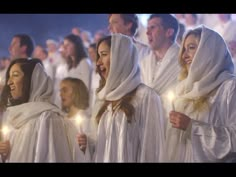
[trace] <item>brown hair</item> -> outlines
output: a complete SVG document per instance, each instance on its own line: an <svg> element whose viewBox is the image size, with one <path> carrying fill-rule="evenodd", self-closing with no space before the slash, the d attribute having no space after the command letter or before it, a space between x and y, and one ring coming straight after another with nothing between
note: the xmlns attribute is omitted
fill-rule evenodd
<svg viewBox="0 0 236 177"><path fill-rule="evenodd" d="M97 116L96 114L96 120L98 124L100 120L102 116L102 115L105 111L106 110L108 105L111 104L117 104L115 105L120 107L118 108L123 111L127 117L128 124L129 123L131 123L133 115L135 110L132 104L131 103L132 99L134 96L136 92L137 88L132 91L124 96L119 100L113 101L108 101L106 100L103 105L98 112ZM106 80L105 79L102 75L98 66L96 69L96 70L99 74L101 77L100 81L99 82L99 86L97 90L96 91L97 93L101 91L105 85L106 84ZM111 36L106 36L108 37L103 38L98 42L97 47L97 60L98 62L99 58L98 48L102 42L105 42L111 49Z"/></svg>
<svg viewBox="0 0 236 177"><path fill-rule="evenodd" d="M5 108L9 106L13 106L21 104L28 102L30 96L31 80L33 71L37 63L40 63L42 66L42 62L38 59L34 59L20 58L19 59L13 60L7 70L6 75L6 79L5 84L2 91L1 96L0 105L1 109L5 110ZM18 64L23 72L24 74L23 81L22 96L18 99L13 99L10 92L10 88L7 83L9 79L10 75L10 70L14 64Z"/></svg>

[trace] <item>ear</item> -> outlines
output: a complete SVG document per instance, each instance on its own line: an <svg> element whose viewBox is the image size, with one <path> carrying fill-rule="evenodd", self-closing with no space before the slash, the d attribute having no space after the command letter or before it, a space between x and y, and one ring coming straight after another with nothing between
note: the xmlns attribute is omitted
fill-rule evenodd
<svg viewBox="0 0 236 177"><path fill-rule="evenodd" d="M168 28L166 32L166 36L169 38L174 35L174 29L172 28Z"/></svg>
<svg viewBox="0 0 236 177"><path fill-rule="evenodd" d="M27 47L28 46L24 45L22 46L21 47L21 51L22 53L26 53Z"/></svg>
<svg viewBox="0 0 236 177"><path fill-rule="evenodd" d="M126 24L127 28L127 29L131 34L132 23L133 22L130 22Z"/></svg>

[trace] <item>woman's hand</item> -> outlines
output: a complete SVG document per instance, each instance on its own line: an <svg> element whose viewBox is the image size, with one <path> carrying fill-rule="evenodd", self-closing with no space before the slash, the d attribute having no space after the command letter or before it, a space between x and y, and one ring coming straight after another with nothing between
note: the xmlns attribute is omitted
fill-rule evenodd
<svg viewBox="0 0 236 177"><path fill-rule="evenodd" d="M77 139L80 149L85 153L86 148L87 144L87 136L84 134L78 134Z"/></svg>
<svg viewBox="0 0 236 177"><path fill-rule="evenodd" d="M0 153L3 159L6 159L10 151L10 143L8 139L7 141L1 142L0 143Z"/></svg>
<svg viewBox="0 0 236 177"><path fill-rule="evenodd" d="M173 128L177 128L182 130L186 130L191 120L189 117L179 112L171 111L169 115L170 119L170 123L171 123Z"/></svg>

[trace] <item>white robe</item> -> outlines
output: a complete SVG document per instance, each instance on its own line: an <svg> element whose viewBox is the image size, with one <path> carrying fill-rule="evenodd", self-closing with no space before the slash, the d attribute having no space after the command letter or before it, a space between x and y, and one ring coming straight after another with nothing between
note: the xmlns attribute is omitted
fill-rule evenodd
<svg viewBox="0 0 236 177"><path fill-rule="evenodd" d="M87 112L83 110L79 110L74 116L69 118L67 117L65 118L69 121L75 126L77 131L76 134L77 135L78 133L82 134L86 134L86 136L91 140L89 141L93 141L94 132L90 117L89 116ZM78 159L76 159L73 161L84 162L90 162L91 160L91 156L92 156L91 152L87 150L84 155L83 153L82 155L81 151L74 151L73 156ZM87 145L88 147L88 142ZM68 131L70 131L69 129ZM73 132L72 133L73 135Z"/></svg>
<svg viewBox="0 0 236 177"><path fill-rule="evenodd" d="M160 95L161 95L170 88L177 83L177 77L180 70L180 68L178 64L178 57L179 47L175 42L167 51L159 66L157 66L156 58L153 52L150 53L147 57L142 60L140 64L141 72L141 78L143 83L152 88Z"/></svg>
<svg viewBox="0 0 236 177"><path fill-rule="evenodd" d="M132 103L134 107L135 111L131 124L127 122L127 118L123 112L117 109L112 113L111 105L108 106L107 109L102 116L98 126L97 138L98 140L96 143L96 152L95 161L98 162L159 162L163 161L164 149L163 147L164 143L164 122L162 112L160 99L157 95L154 90L151 89L144 85L141 85L137 90Z"/></svg>
<svg viewBox="0 0 236 177"><path fill-rule="evenodd" d="M167 97L168 92L172 90L177 83L177 79L180 68L178 62L178 57L179 47L175 42L167 51L164 57L161 62L162 63L156 63L156 58L153 52L150 53L147 57L142 60L140 65L142 82L156 91L156 93L160 95L162 103L164 110L164 114L166 118L165 121L165 127L166 127L168 115L169 115L169 112L172 108L169 103L169 101Z"/></svg>
<svg viewBox="0 0 236 177"><path fill-rule="evenodd" d="M42 65L37 63L32 74L29 102L22 104L8 107L3 118L3 126L7 126L11 131L5 136L5 140L9 139L10 143L10 153L6 161L7 162L74 162L83 161L83 155L78 146L76 138L77 130L71 123L63 118L63 114L57 106L50 104L50 99L52 95L53 87L51 79L46 74Z"/></svg>
<svg viewBox="0 0 236 177"><path fill-rule="evenodd" d="M123 98L123 97L137 88L136 92L131 102L134 108L134 112L131 123L127 123L127 118L124 112L119 108L120 104L117 104L114 112L112 112L112 106L108 105L107 110L102 115L98 126L97 135L95 159L96 162L159 162L163 160L164 150L163 146L164 144L164 120L162 112L162 107L159 96L155 92L154 90L142 84L140 78L140 72L138 64L138 55L137 48L135 47L131 38L121 34L112 34L111 44L110 71L106 80L106 83L102 90L98 92L98 99L97 105L101 105L105 101L117 101ZM97 106L94 111L97 112Z"/></svg>
<svg viewBox="0 0 236 177"><path fill-rule="evenodd" d="M185 131L171 127L173 126L168 121L166 145L168 160L172 162L224 162L235 161L236 143L236 135L235 131L236 127L236 113L235 109L236 89L236 79L233 74L234 68L231 56L223 39L219 34L212 30L202 26L202 33L198 48L191 64L187 78L178 83L176 90L176 99L174 100L174 104L176 111L184 114L191 118L191 122ZM204 106L203 110L194 111L193 102L190 100L197 100L201 97L207 97L208 106Z"/></svg>

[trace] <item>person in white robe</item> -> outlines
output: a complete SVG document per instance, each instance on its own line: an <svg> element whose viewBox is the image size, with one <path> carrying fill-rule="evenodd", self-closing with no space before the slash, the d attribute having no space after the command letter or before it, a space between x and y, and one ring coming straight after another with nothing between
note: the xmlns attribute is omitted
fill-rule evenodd
<svg viewBox="0 0 236 177"><path fill-rule="evenodd" d="M179 46L176 42L176 38L178 33L179 24L176 18L170 14L152 14L149 18L148 23L147 32L149 43L153 51L140 62L141 74L141 78L143 83L150 87L154 89L158 95L160 95L164 109L164 113L166 117L165 124L166 124L170 108L168 103L169 101L166 96L168 92L172 89L177 82L177 76L180 70L178 63L178 58Z"/></svg>
<svg viewBox="0 0 236 177"><path fill-rule="evenodd" d="M105 38L98 43L98 50L97 69L101 77L101 79L97 95L101 105L96 112L97 130L96 144L94 158L93 158L95 162L160 162L163 160L164 150L164 118L162 112L162 107L160 99L154 90L141 83L139 66L138 65L138 52L130 37L120 34L114 34ZM79 143L83 145L86 143L81 143L83 139L80 136Z"/></svg>
<svg viewBox="0 0 236 177"><path fill-rule="evenodd" d="M138 50L138 52L139 62L148 55L151 51L150 47L144 43L136 39L135 36L138 30L139 24L139 20L137 15L135 14L109 14L109 24L108 28L111 34L118 33L120 33L128 36L132 38L134 43L134 44Z"/></svg>
<svg viewBox="0 0 236 177"><path fill-rule="evenodd" d="M62 80L60 84L60 92L62 108L63 111L66 112L65 118L72 122L77 129L77 132L81 134L85 134L89 136L92 130L90 124L91 120L86 110L88 108L89 104L89 95L87 87L85 85L82 80L76 78L72 78L68 77ZM87 159L91 159L89 154L84 154L87 155L83 158ZM83 149L82 145L80 148Z"/></svg>
<svg viewBox="0 0 236 177"><path fill-rule="evenodd" d="M48 76L49 74L50 78L54 81L54 72L53 67L51 62L50 64L50 61L48 57L48 53L47 50L40 45L38 45L34 48L33 57L33 58L37 58L41 60L45 69L45 70Z"/></svg>
<svg viewBox="0 0 236 177"><path fill-rule="evenodd" d="M186 35L180 51L179 61L181 66L180 80L175 89L175 98L173 102L173 109L170 113L168 124L166 145L169 162L231 162L236 160L236 135L235 131L236 127L236 113L235 109L236 103L236 79L233 73L234 67L230 53L224 40L218 33L204 26L189 31Z"/></svg>
<svg viewBox="0 0 236 177"><path fill-rule="evenodd" d="M80 154L82 158L82 152L78 147L76 139L76 128L69 123L69 121L64 120L63 115L59 108L52 104L50 100L53 92L53 85L51 79L46 73L39 59L32 59L20 58L22 59L17 59L12 62L8 69L6 77L6 83L3 90L0 103L1 109L5 109L2 126L1 128L2 140L0 143L1 155L6 162L77 162Z"/></svg>
<svg viewBox="0 0 236 177"><path fill-rule="evenodd" d="M83 44L82 39L78 36L71 34L64 38L64 51L66 56L68 69L67 77L71 77L80 79L84 82L90 92L91 85L92 69L92 65L90 60L87 56L87 53Z"/></svg>

